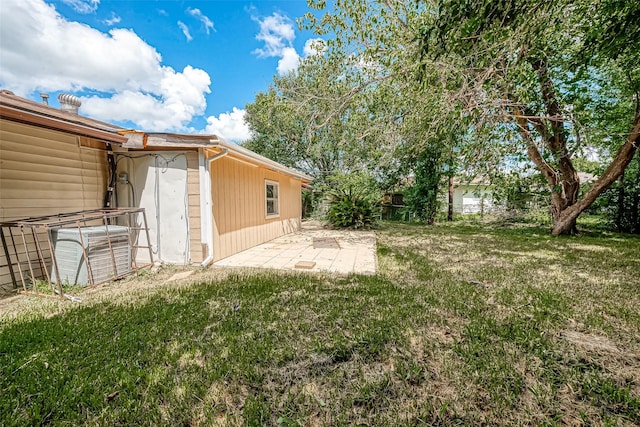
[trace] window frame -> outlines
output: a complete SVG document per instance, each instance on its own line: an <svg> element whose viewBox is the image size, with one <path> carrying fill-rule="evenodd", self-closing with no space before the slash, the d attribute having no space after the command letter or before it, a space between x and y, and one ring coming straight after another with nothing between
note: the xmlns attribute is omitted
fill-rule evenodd
<svg viewBox="0 0 640 427"><path fill-rule="evenodd" d="M280 216L280 198L279 181L265 180L264 192L265 198L265 217L268 219L272 218L276 218ZM268 197L268 186L273 186L275 190L275 197ZM275 212L269 213L269 201L274 201Z"/></svg>

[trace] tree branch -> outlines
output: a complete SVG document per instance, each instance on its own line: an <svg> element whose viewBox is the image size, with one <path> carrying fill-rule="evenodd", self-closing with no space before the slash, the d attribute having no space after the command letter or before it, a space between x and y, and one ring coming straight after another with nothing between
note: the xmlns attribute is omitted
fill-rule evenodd
<svg viewBox="0 0 640 427"><path fill-rule="evenodd" d="M546 107L547 116L552 117L562 117L562 112L559 103L557 99L557 95L554 84L549 74L549 70L545 61L541 59L533 59L529 61L538 77L543 101ZM553 133L547 140L550 147L558 157L562 157L566 155L566 138L564 130L564 120L560 119L558 120L550 120Z"/></svg>
<svg viewBox="0 0 640 427"><path fill-rule="evenodd" d="M557 178L556 171L545 161L537 147L529 129L529 121L520 114L520 111L516 110L516 123L520 133L527 147L527 153L530 158L542 173L547 181L548 185L554 195L557 182Z"/></svg>
<svg viewBox="0 0 640 427"><path fill-rule="evenodd" d="M592 186L582 198L563 212L561 216L566 219L573 219L577 218L579 214L591 205L599 195L613 183L624 171L633 158L640 145L640 115L636 115L632 128L625 143L621 146L616 155L605 171L595 182ZM554 230L553 234L560 234Z"/></svg>
<svg viewBox="0 0 640 427"><path fill-rule="evenodd" d="M388 0L383 0L384 3L395 19L396 22L398 23L407 30L409 30L409 28L407 22L402 19L397 13L395 9L392 6L390 1ZM398 2L398 4L404 6L404 2Z"/></svg>

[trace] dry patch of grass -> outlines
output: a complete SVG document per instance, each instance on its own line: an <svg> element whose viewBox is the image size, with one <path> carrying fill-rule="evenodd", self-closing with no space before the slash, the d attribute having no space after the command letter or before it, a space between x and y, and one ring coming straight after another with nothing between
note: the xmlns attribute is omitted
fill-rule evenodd
<svg viewBox="0 0 640 427"><path fill-rule="evenodd" d="M3 306L0 321L0 417L6 425L41 424L178 424L230 426L465 425L632 425L640 423L640 279L637 273L640 239L624 235L553 238L537 227L504 228L441 224L433 227L389 223L378 230L379 275L343 277L276 272L196 270L186 276L171 267L82 293L83 303L27 298Z"/></svg>

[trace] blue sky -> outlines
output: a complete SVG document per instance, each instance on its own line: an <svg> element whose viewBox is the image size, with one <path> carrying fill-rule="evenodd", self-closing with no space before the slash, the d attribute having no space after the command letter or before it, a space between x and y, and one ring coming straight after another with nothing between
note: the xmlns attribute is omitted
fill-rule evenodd
<svg viewBox="0 0 640 427"><path fill-rule="evenodd" d="M0 0L0 87L33 100L40 100L40 92L50 93L50 105L58 105L57 94L63 92L76 94L82 101L80 114L142 130L193 133L214 133L236 142L248 138L248 130L242 120L246 103L252 102L257 92L266 90L274 75L294 72L300 59L312 53L313 33L299 31L295 20L308 11L305 0L273 1L228 1L150 0L143 1L107 0Z"/></svg>

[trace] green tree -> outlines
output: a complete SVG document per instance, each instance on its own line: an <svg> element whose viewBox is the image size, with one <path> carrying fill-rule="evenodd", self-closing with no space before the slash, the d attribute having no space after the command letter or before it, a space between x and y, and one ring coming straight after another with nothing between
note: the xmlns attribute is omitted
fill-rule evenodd
<svg viewBox="0 0 640 427"><path fill-rule="evenodd" d="M442 175L441 170L441 157L442 153L438 149L422 150L413 167L414 175L414 183L407 191L404 199L407 206L419 219L424 221L428 224L433 224L439 208L438 194Z"/></svg>
<svg viewBox="0 0 640 427"><path fill-rule="evenodd" d="M362 63L371 64L372 72L361 73L356 88L386 85L393 87L411 107L407 110L398 110L404 121L417 117L430 123L424 131L433 136L452 126L474 136L460 149L460 162L466 167L489 169L505 159L520 160L525 156L534 163L544 178L549 192L554 234L570 233L575 229L576 217L619 177L632 159L640 137L640 117L636 108L639 76L640 27L638 3L615 0L593 0L548 2L540 0L486 0L482 1L450 0L420 2L345 0L335 4L334 10L306 17L307 26L322 34L330 34L328 58L358 57ZM598 179L584 195L579 195L580 183L572 158L582 145L598 143L598 139L608 143L613 158ZM611 101L621 108L606 129L598 131L599 106ZM321 11L325 5L321 0L309 4ZM615 128L625 131L609 132Z"/></svg>
<svg viewBox="0 0 640 427"><path fill-rule="evenodd" d="M253 134L252 138L243 144L246 148L291 167L300 167L309 161L303 146L303 141L305 133L305 123L295 114L291 105L277 93L275 88L271 87L267 92L257 94L254 102L246 106L246 120Z"/></svg>
<svg viewBox="0 0 640 427"><path fill-rule="evenodd" d="M397 143L398 136L394 134L397 118L390 116L380 88L373 86L359 87L358 69L354 70L337 66L332 58L313 57L306 59L296 72L280 77L275 77L271 88L265 93L258 94L255 101L247 106L246 120L253 133L254 137L245 143L246 147L280 162L303 170L321 182L336 173L347 173L360 170L374 170L393 156L391 146Z"/></svg>
<svg viewBox="0 0 640 427"><path fill-rule="evenodd" d="M486 1L470 3L463 0L447 0L438 3L434 20L426 23L422 31L421 48L423 58L433 59L453 54L467 62L461 72L471 84L458 92L458 98L477 119L478 124L498 126L517 131L528 156L545 178L551 195L551 211L553 218L553 234L562 234L574 231L576 219L595 199L621 175L633 157L640 134L640 116L630 108L617 121L626 124L627 131L625 136L615 135L617 152L601 176L583 196L579 197L580 182L571 158L583 140L590 137L594 108L603 99L613 96L624 105L633 94L632 88L637 86L640 60L637 54L640 43L637 37L639 26L638 21L632 19L640 10L637 4L615 1L550 2L535 0ZM602 34L612 43L606 44L599 41ZM612 26L609 19L611 15L619 17ZM620 79L625 72L629 79Z"/></svg>
<svg viewBox="0 0 640 427"><path fill-rule="evenodd" d="M597 203L598 213L604 213L610 224L618 231L640 234L640 151L638 151L635 158L615 183L603 193L601 202Z"/></svg>

